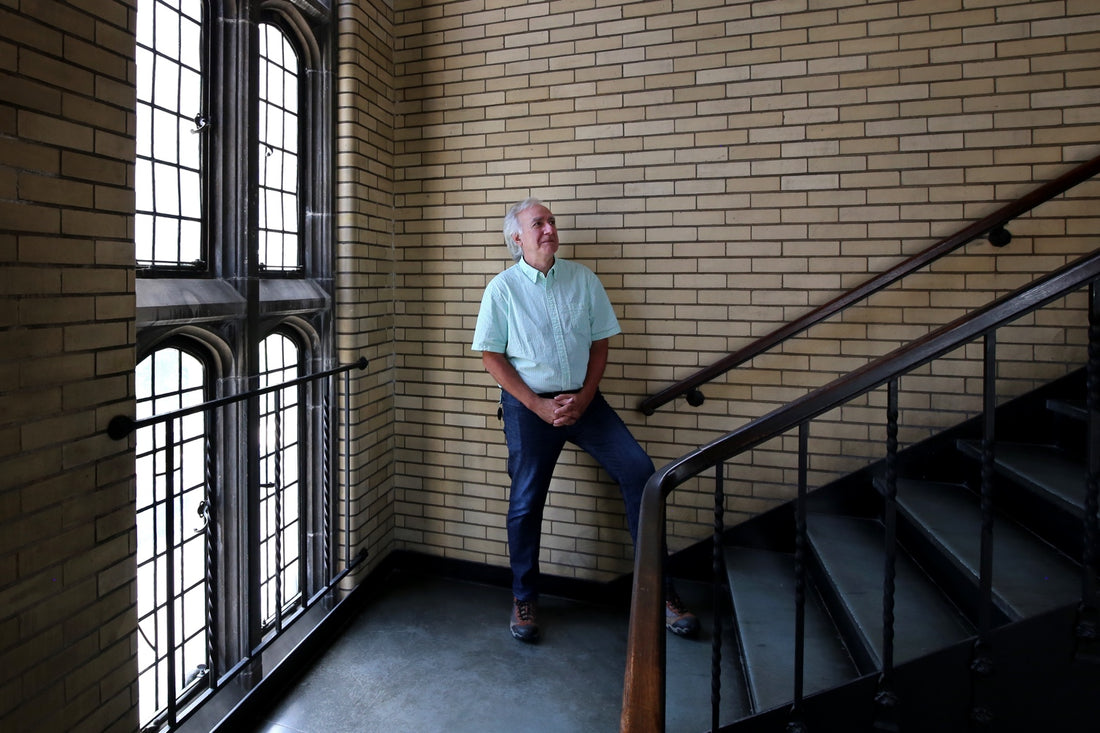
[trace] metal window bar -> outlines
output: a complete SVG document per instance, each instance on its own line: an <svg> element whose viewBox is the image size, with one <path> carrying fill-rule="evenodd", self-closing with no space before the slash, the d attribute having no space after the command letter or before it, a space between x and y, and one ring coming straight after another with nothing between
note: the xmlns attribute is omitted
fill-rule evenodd
<svg viewBox="0 0 1100 733"><path fill-rule="evenodd" d="M263 270L291 272L301 269L299 226L300 209L299 198L299 62L293 47L279 28L271 24L261 24L259 31L259 175L258 185L259 214L259 263Z"/></svg>
<svg viewBox="0 0 1100 733"><path fill-rule="evenodd" d="M139 571L164 578L163 592L155 592L156 608L151 612L139 607L139 655L153 653L155 661L144 666L154 690L152 712L142 715L143 730L173 729L181 725L205 698L229 682L280 635L273 632L231 669L220 675L225 663L217 657L214 560L211 548L216 546L216 525L209 510L214 493L208 427L220 408L326 379L327 390L335 390L335 376L344 374L344 403L341 413L347 437L350 423L351 369L366 369L365 357L356 362L232 396L179 407L169 412L135 419L119 415L111 420L106 431L111 439L121 440L137 432L136 460L152 468L158 480L149 491L148 517L143 519L139 503ZM305 611L343 580L366 556L365 550L352 557L350 540L345 536L345 567L328 579L302 606ZM151 559L142 555L140 535L148 531L157 549ZM187 466L202 466L203 481L189 487L186 482ZM178 389L161 397L173 398L177 406L185 402L184 396L199 391ZM151 413L166 400L139 401L139 417L147 404ZM350 519L350 497L344 490L344 519ZM326 553L331 554L335 538L325 536ZM194 566L202 568L202 578L196 582L192 579ZM187 593L201 594L201 604L187 600ZM190 512L185 508L193 499L201 497ZM191 667L197 650L202 661ZM195 449L206 453L196 462ZM196 553L202 555L201 562L194 562ZM203 619L196 630L194 618ZM166 548L181 548L176 553ZM325 474L333 468L325 465Z"/></svg>
<svg viewBox="0 0 1100 733"><path fill-rule="evenodd" d="M135 232L136 262L139 267L202 268L201 137L196 134L207 126L203 111L203 4L201 0L140 0L137 11L136 56L137 81L135 191Z"/></svg>

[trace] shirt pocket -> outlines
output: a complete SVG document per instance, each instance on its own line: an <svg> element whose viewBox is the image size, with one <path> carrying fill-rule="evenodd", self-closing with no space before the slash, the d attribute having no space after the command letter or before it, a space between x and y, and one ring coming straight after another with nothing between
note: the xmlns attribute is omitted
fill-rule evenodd
<svg viewBox="0 0 1100 733"><path fill-rule="evenodd" d="M581 343L591 342L591 321L588 307L584 304L569 303L563 305L559 310L563 330L567 339L573 339Z"/></svg>

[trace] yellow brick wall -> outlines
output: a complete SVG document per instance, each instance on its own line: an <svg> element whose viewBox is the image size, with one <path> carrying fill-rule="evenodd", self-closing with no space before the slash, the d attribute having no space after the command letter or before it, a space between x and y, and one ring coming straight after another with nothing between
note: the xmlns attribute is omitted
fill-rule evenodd
<svg viewBox="0 0 1100 733"><path fill-rule="evenodd" d="M996 253L980 242L861 309L722 379L699 410L679 402L646 419L633 409L639 400L1027 190L1100 152L1100 14L1091 0L1057 2L748 2L352 3L337 3L338 328L341 362L366 355L372 366L352 397L357 419L352 435L353 539L377 560L396 547L504 566L505 454L494 408L496 390L468 346L482 287L509 262L498 229L507 205L530 192L551 202L563 227L564 253L594 267L607 287L625 331L615 339L605 390L659 464L1032 277L1095 246L1097 185L1091 184L1015 224L1013 245ZM133 3L44 1L5 5L0 16L0 476L0 730L135 730L133 455L102 431L133 399ZM547 518L547 571L603 580L628 571L631 552L615 490L586 456L565 454ZM1004 340L1006 381L1025 383L1054 375L1079 356L1078 298L1060 310L1038 314ZM903 383L904 420L928 430L964 414L954 390L972 391L977 374L970 349L944 368L927 368ZM757 449L732 482L734 517L746 516L789 494L791 439ZM815 476L843 469L878 432L882 399L876 395L844 412L815 445ZM694 486L676 494L670 516L679 545L700 537L710 500Z"/></svg>
<svg viewBox="0 0 1100 733"><path fill-rule="evenodd" d="M106 424L116 413L132 414L134 354L133 181L133 6L127 1L104 0L75 5L50 0L30 4L6 3L0 13L0 321L0 729L7 731L136 731L135 595L133 457L126 444L106 437Z"/></svg>
<svg viewBox="0 0 1100 733"><path fill-rule="evenodd" d="M392 12L384 3L341 2L335 6L337 45L336 177L337 181L336 292L339 363L351 363L364 356L370 362L365 375L353 371L351 404L353 419L349 464L345 464L346 441L341 431L338 467L344 485L345 466L350 464L351 505L350 516L351 546L369 550L369 559L362 569L370 569L392 548L394 523L394 349L393 344L394 322L393 178L394 92L392 56Z"/></svg>
<svg viewBox="0 0 1100 733"><path fill-rule="evenodd" d="M614 340L604 389L659 465L1052 268L1094 247L1096 183L1046 206L1011 227L1015 240L1003 251L980 241L779 351L755 360L704 390L708 401L697 410L679 401L646 418L634 409L640 400L814 307L1100 152L1100 11L1091 2L868 2L864 0L733 2L422 2L397 4L395 22L396 475L397 537L401 545L471 561L505 565L506 451L495 413L496 389L469 346L481 290L509 261L499 227L508 204L532 194L551 204L562 230L562 254L592 266L608 290L625 332ZM602 580L629 571L631 551L616 490L586 456L567 452L554 484L545 526L545 571ZM903 443L971 415L979 372L973 347L902 381ZM814 428L812 471L818 484L881 451L884 396L877 394L826 417ZM1052 314L1050 326L1023 325L1002 349L1005 395L1061 373L1082 355L1075 319ZM791 495L795 460L790 436L761 447L732 469L732 519L743 518ZM669 516L674 548L706 536L711 500L693 484L675 494Z"/></svg>

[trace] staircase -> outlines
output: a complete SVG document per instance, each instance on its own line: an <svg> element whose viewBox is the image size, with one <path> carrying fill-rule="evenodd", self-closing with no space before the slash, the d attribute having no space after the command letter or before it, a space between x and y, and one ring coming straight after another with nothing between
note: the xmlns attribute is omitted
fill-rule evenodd
<svg viewBox="0 0 1100 733"><path fill-rule="evenodd" d="M661 579L665 569L665 503L670 493L688 481L714 471L715 573L727 567L737 646L752 714L732 724L722 719L719 695L712 696L712 730L755 730L1008 731L1100 731L1100 617L1096 575L1100 541L1097 512L1100 477L1100 248L1088 254L670 462L656 471L642 494L620 729L624 733L658 733L665 730L666 674ZM1100 174L1099 155L773 331L639 403L645 415L681 396L692 406L703 404L702 387L979 238L999 247L1011 242L1008 223ZM1086 291L1088 406L1086 415L1084 376L1078 374L996 409L997 330L1072 293ZM985 416L898 454L898 384L906 374L965 345L981 346ZM810 426L816 418L882 386L887 392L885 461L805 496ZM776 437L798 434L799 499L754 519L730 533L723 532L725 463ZM715 624L713 670L722 670L722 624Z"/></svg>
<svg viewBox="0 0 1100 733"><path fill-rule="evenodd" d="M792 501L725 533L724 555L733 621L732 653L740 659L752 715L740 722L722 720L724 731L783 730L786 724L804 725L806 731L867 729L938 731L965 730L1100 731L1100 666L1082 662L1073 632L1082 593L1081 566L1086 467L1085 379L1080 371L997 409L992 469L992 571L988 605L982 604L982 420L981 416L897 454L896 523L890 523L885 463L876 464L808 495L806 504L804 552L796 556L796 507ZM802 704L794 710L796 677L796 566L805 567ZM896 536L890 635L884 636L885 549L890 535ZM976 656L987 664L973 671ZM880 692L881 705L867 704Z"/></svg>
<svg viewBox="0 0 1100 733"><path fill-rule="evenodd" d="M665 683L660 586L664 516L664 498L685 481L714 470L715 526L716 547L714 565L727 567L738 643L752 715L727 730L950 731L1100 731L1100 662L1096 559L1100 552L1098 517L1100 461L1100 249L1048 275L780 407L663 466L649 480L641 503L621 725L623 733L652 733L665 730ZM1087 369L997 408L997 330L1069 293L1089 288ZM898 453L900 381L918 367L975 341L983 347L983 416ZM814 419L879 387L886 387L884 461L808 494L809 439ZM797 433L799 498L726 533L722 529L725 462L777 436ZM720 701L712 706L712 731L726 726ZM719 625L713 647L721 652ZM1086 371L1089 408L1084 411Z"/></svg>

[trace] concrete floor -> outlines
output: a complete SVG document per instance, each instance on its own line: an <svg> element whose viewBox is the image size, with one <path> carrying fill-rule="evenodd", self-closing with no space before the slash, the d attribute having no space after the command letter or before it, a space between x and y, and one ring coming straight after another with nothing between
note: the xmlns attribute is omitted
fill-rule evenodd
<svg viewBox="0 0 1100 733"><path fill-rule="evenodd" d="M255 724L254 733L432 733L492 733L508 731L589 733L618 731L629 611L543 596L539 606L540 644L528 645L513 640L507 628L511 599L509 589L409 574L397 576L317 662L307 670L282 702ZM673 732L710 730L710 605L705 587L679 585L680 593L702 620L704 632L697 641L668 637L667 731ZM723 694L723 723L740 717L744 706L740 674L726 647L724 669Z"/></svg>

